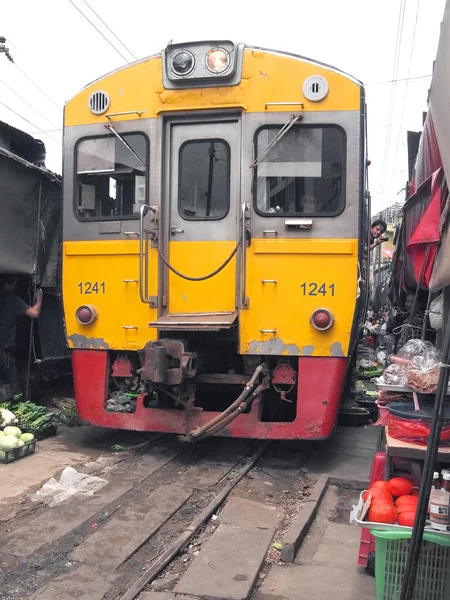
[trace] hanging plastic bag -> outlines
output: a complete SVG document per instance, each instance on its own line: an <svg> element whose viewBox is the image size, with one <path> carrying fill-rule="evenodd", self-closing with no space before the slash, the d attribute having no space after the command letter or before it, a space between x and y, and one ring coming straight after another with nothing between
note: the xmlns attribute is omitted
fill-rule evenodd
<svg viewBox="0 0 450 600"><path fill-rule="evenodd" d="M425 394L429 394L434 393L437 389L441 364L434 353L423 356L416 356L412 361L410 366L406 370L406 374L408 385L417 392Z"/></svg>
<svg viewBox="0 0 450 600"><path fill-rule="evenodd" d="M417 356L422 356L436 354L438 351L432 343L428 341L424 341L420 339L409 339L405 344L397 353L398 357L410 360Z"/></svg>
<svg viewBox="0 0 450 600"><path fill-rule="evenodd" d="M383 374L380 378L376 379L376 383L387 385L403 386L406 385L406 368L404 365L392 364L386 368Z"/></svg>
<svg viewBox="0 0 450 600"><path fill-rule="evenodd" d="M431 302L429 310L429 317L430 325L434 330L438 331L442 330L443 324L443 294L441 293L438 297Z"/></svg>

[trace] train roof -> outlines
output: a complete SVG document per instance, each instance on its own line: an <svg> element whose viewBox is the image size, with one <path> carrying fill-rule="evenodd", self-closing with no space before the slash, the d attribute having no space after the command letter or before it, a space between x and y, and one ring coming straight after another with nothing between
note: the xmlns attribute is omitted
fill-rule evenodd
<svg viewBox="0 0 450 600"><path fill-rule="evenodd" d="M329 64L307 57L293 53L272 49L265 48L260 46L244 45L244 49L252 50L294 59L320 66L334 72L347 78L356 84L362 87L364 86L363 82L349 74ZM84 90L88 88L92 85L116 73L127 69L138 64L143 63L156 58L162 57L163 52L159 52L137 60L117 68L95 79L84 86L65 103L66 104ZM193 42L192 39L189 43Z"/></svg>

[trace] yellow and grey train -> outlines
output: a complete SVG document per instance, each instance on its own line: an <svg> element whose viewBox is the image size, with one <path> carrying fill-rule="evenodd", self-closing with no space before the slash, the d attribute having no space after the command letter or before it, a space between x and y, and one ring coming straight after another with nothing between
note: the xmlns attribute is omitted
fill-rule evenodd
<svg viewBox="0 0 450 600"><path fill-rule="evenodd" d="M64 194L63 297L68 344L71 349L77 412L82 421L105 427L186 434L190 440L217 434L233 437L285 439L324 439L333 432L348 369L366 309L369 196L366 187L366 109L363 85L358 80L330 66L300 56L221 40L169 45L163 52L116 70L84 88L66 104L64 118Z"/></svg>

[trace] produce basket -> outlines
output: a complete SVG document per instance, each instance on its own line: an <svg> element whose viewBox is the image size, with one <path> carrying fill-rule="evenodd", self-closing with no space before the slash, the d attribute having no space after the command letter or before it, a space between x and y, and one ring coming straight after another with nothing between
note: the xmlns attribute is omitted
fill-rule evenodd
<svg viewBox="0 0 450 600"><path fill-rule="evenodd" d="M34 454L36 445L36 440L26 443L21 447L8 450L0 450L0 463L7 464L21 458Z"/></svg>
<svg viewBox="0 0 450 600"><path fill-rule="evenodd" d="M370 529L376 529L380 531L396 532L400 532L406 535L410 535L412 531L412 527L405 526L397 524L392 524L373 522L366 520L362 518L363 514L364 506L363 494L366 492L362 490L358 503L356 512L355 521L361 528ZM440 532L437 534L435 530L429 524L424 528L425 532L429 532L437 535L441 537L448 538L450 544L450 532Z"/></svg>
<svg viewBox="0 0 450 600"><path fill-rule="evenodd" d="M450 596L450 537L435 533L424 532L416 578L413 596L413 600L447 600ZM376 538L375 559L376 600L399 600L401 592L403 576L405 571L409 548L411 532L401 531L371 530L371 534Z"/></svg>

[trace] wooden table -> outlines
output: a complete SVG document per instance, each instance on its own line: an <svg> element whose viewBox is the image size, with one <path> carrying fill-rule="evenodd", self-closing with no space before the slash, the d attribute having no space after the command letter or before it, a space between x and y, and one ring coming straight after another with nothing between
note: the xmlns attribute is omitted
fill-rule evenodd
<svg viewBox="0 0 450 600"><path fill-rule="evenodd" d="M387 479L391 477L393 470L393 457L408 458L417 463L420 463L424 461L427 447L424 445L419 445L398 440L389 436L388 427L384 427L386 457L387 455L385 479ZM450 447L439 447L438 451L437 462L450 465Z"/></svg>

